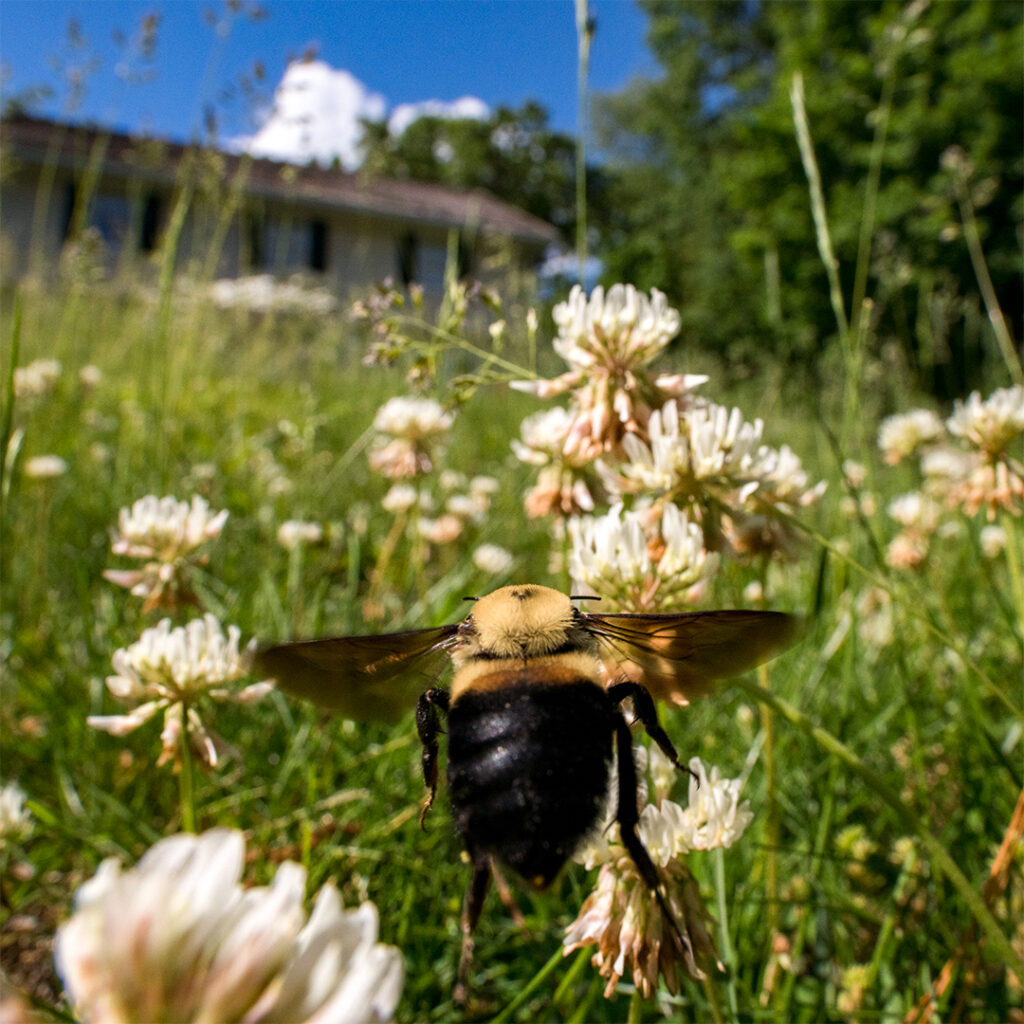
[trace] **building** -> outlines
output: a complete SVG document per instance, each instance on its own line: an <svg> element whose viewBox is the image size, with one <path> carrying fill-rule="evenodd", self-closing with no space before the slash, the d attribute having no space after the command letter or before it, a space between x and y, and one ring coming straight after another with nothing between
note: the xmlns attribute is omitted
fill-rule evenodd
<svg viewBox="0 0 1024 1024"><path fill-rule="evenodd" d="M178 267L217 278L305 273L338 295L387 277L404 286L417 281L431 291L440 286L448 259L456 255L460 272L483 276L495 264L531 271L559 236L555 227L489 194L417 182L380 179L315 165L303 166L23 116L11 116L0 122L0 272L7 281L35 267L54 266L65 242L88 233L101 247L108 269L159 250L165 240L176 235Z"/></svg>

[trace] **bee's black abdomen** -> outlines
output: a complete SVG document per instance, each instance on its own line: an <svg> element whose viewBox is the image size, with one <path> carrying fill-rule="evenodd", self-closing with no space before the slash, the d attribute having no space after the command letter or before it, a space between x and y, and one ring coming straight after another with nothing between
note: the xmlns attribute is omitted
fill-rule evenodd
<svg viewBox="0 0 1024 1024"><path fill-rule="evenodd" d="M470 855L482 852L493 855L540 888L551 882L570 855L595 824L605 801L612 750L614 713L604 689L589 680L548 684L534 680L526 669L496 689L470 689L453 702L449 715L448 776L452 809L457 828Z"/></svg>

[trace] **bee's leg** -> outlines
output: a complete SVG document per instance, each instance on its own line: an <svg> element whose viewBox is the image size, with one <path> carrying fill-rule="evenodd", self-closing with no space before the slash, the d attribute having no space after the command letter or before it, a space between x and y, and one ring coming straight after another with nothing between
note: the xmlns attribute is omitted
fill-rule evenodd
<svg viewBox="0 0 1024 1024"><path fill-rule="evenodd" d="M525 939L530 939L531 935L524 916L515 899L514 895L497 864L492 861L492 875L497 893L513 921Z"/></svg>
<svg viewBox="0 0 1024 1024"><path fill-rule="evenodd" d="M478 854L473 864L473 875L466 895L461 918L461 927L463 938L457 979L453 994L453 1001L457 1004L463 1004L467 997L469 972L474 946L473 934L483 907L492 871L490 856Z"/></svg>
<svg viewBox="0 0 1024 1024"><path fill-rule="evenodd" d="M441 731L437 708L447 714L449 707L449 693L443 689L431 688L424 692L418 699L416 711L417 730L422 746L421 764L428 795L419 817L420 827L424 828L425 817L436 795L438 770L437 765L438 746L437 735Z"/></svg>
<svg viewBox="0 0 1024 1024"><path fill-rule="evenodd" d="M649 691L642 684L632 681L624 681L610 685L607 692L613 704L618 704L626 698L632 698L635 712L648 734L658 745L679 771L693 775L692 771L681 763L673 744L659 723L655 706Z"/></svg>
<svg viewBox="0 0 1024 1024"><path fill-rule="evenodd" d="M641 877L655 897L670 927L683 958L690 958L689 941L685 938L667 901L656 867L637 833L637 827L639 820L636 767L633 757L632 737L626 719L619 713L615 723L618 773L618 785L616 819L620 827L621 841L630 855Z"/></svg>

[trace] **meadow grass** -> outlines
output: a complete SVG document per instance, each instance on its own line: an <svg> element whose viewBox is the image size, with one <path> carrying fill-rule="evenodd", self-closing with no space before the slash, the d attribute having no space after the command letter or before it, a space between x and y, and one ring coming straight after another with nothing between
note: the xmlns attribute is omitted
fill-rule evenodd
<svg viewBox="0 0 1024 1024"><path fill-rule="evenodd" d="M896 527L884 512L893 497L917 486L911 466L885 466L866 445L883 414L922 402L903 391L898 367L866 361L861 381L848 380L839 348L822 355L833 388L821 393L768 357L739 381L716 354L676 345L657 366L670 372L709 372L714 398L766 419L766 440L797 449L813 478L830 481L822 502L800 514L801 544L786 563L725 565L712 590L711 606L742 606L747 585L761 581L768 605L807 616L803 641L763 671L662 721L684 758L698 756L745 780L755 822L737 846L689 858L712 912L727 973L642 1004L625 981L610 1001L585 949L562 960L559 941L593 883L574 865L543 895L512 886L525 931L491 894L478 934L473 976L475 1015L518 1020L887 1020L905 1017L931 992L942 1019L1001 1020L1020 1014L1023 901L1019 836L997 881L988 881L1021 793L1021 617L1007 555L985 557L979 539L985 516L957 518L915 571L893 571L883 552ZM26 286L5 295L0 326L8 359L58 358L63 368L52 394L14 401L3 497L2 781L19 780L34 820L32 834L3 844L3 972L47 1013L68 1016L49 955L52 936L79 884L109 855L133 864L149 845L184 826L178 782L169 766L156 767L159 727L153 722L121 740L88 727L86 716L120 711L102 685L113 655L159 618L101 574L127 564L109 551L118 510L146 494L201 495L231 515L194 581L201 606L260 640L409 628L463 618L462 598L519 579L566 586L549 567L549 525L526 518L521 502L532 472L509 454L522 418L541 404L498 383L477 391L460 407L441 468L497 477L501 486L486 520L430 558L401 539L383 567L380 556L394 521L380 506L389 484L367 466L368 431L379 406L407 389L402 359L392 368L362 365L368 338L348 317L226 311L165 281L155 297L71 273L57 286ZM214 724L236 753L195 780L196 827L241 827L248 838L247 881L265 884L282 858L305 864L310 894L333 877L349 905L369 897L380 908L382 940L400 946L408 969L399 1020L458 1019L450 997L459 948L459 910L468 874L446 816L444 789L423 832L416 823L423 787L412 715L393 727L340 722L278 694L254 707L220 706ZM516 556L509 578L488 578L467 556L474 543L496 541ZM324 542L284 550L275 532L289 518L327 523ZM507 310L510 331L501 358L529 363L522 311ZM68 472L45 480L26 475L27 460L43 453L64 458ZM442 356L435 388L477 365L462 351ZM840 462L850 456L866 463L860 492L844 483ZM851 385L859 388L857 431L844 420ZM78 377L83 366L98 366L103 377L87 387ZM1020 520L1005 516L1013 553Z"/></svg>

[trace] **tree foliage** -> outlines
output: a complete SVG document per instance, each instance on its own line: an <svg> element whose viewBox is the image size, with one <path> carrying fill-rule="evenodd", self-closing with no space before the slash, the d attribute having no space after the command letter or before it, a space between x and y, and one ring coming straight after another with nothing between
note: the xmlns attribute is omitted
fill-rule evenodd
<svg viewBox="0 0 1024 1024"><path fill-rule="evenodd" d="M954 178L963 175L998 296L1011 323L1019 325L1022 308L1020 265L1024 20L1021 5L987 0L768 3L751 0L646 0L648 41L664 72L658 80L639 80L598 104L597 126L611 181L602 254L609 278L662 288L684 311L684 325L711 345L774 349L807 358L837 331L810 210L807 182L796 141L789 93L795 71L804 77L808 120L824 187L833 246L839 263L846 311L850 316L873 159L879 163L865 290L872 301L872 334L878 344L896 340L930 385L960 391L978 372L985 313L962 229ZM954 145L967 157L958 163L941 157Z"/></svg>
<svg viewBox="0 0 1024 1024"><path fill-rule="evenodd" d="M427 115L414 121L400 133L392 133L386 122L364 122L364 173L438 183L465 189L484 189L555 225L569 241L575 231L575 141L569 136L553 131L548 125L548 114L542 106L530 101L517 110L500 107L486 119L453 119ZM589 176L588 189L594 206L601 208L601 176L595 169Z"/></svg>

